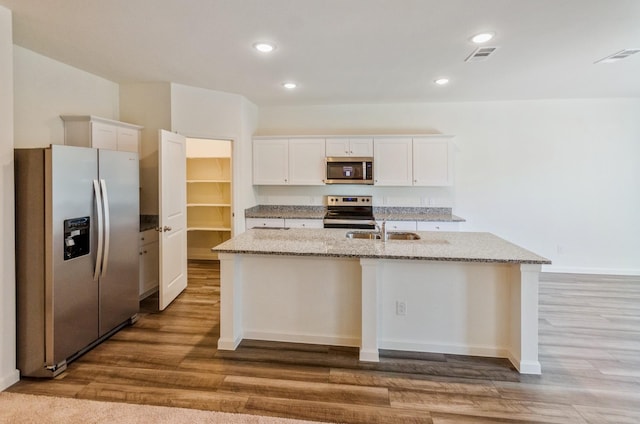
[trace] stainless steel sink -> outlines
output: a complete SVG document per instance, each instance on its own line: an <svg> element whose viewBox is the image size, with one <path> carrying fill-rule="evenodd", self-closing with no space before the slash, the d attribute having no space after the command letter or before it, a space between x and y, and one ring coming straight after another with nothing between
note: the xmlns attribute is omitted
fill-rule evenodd
<svg viewBox="0 0 640 424"><path fill-rule="evenodd" d="M350 239L369 239L376 240L381 239L381 237L379 233L370 232L354 231L349 231L351 232L347 232L345 236Z"/></svg>
<svg viewBox="0 0 640 424"><path fill-rule="evenodd" d="M380 233L374 232L355 231L347 232L345 236L350 239L361 239L380 240L381 238ZM387 240L420 240L420 236L418 234L409 232L387 232Z"/></svg>
<svg viewBox="0 0 640 424"><path fill-rule="evenodd" d="M418 234L409 232L388 232L387 235L387 239L390 240L420 240L420 236Z"/></svg>

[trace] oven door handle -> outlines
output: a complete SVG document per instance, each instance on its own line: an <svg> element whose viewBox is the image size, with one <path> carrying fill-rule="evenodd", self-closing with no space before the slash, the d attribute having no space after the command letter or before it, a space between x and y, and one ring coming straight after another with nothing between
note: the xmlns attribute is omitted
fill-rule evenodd
<svg viewBox="0 0 640 424"><path fill-rule="evenodd" d="M337 224L361 224L374 225L377 223L373 220L369 220L347 219L336 219L332 218L330 219L324 219L325 224L326 223Z"/></svg>

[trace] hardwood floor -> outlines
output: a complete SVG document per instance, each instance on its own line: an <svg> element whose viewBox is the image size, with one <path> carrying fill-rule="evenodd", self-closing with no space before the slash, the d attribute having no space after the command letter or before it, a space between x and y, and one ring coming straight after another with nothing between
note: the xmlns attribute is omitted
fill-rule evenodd
<svg viewBox="0 0 640 424"><path fill-rule="evenodd" d="M325 346L246 341L234 352L217 351L216 344L219 332L219 264L202 261L189 263L189 288L162 314L154 311L148 298L142 305L141 317L135 325L124 329L71 364L66 372L52 380L24 379L8 390L15 392L182 407L347 423L640 423L640 278L544 275L540 287L540 357L543 369L542 376L519 375L507 360L450 355L383 351L380 363L359 363L357 349Z"/></svg>

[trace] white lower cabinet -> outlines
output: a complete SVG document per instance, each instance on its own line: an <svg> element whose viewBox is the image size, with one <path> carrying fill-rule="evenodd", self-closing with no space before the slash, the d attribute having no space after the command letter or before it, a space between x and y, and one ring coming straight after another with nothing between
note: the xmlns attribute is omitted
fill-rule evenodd
<svg viewBox="0 0 640 424"><path fill-rule="evenodd" d="M245 229L258 228L283 228L285 225L285 220L282 218L247 218L245 221Z"/></svg>
<svg viewBox="0 0 640 424"><path fill-rule="evenodd" d="M322 219L284 219L284 227L295 228L324 228L324 224Z"/></svg>
<svg viewBox="0 0 640 424"><path fill-rule="evenodd" d="M459 222L449 222L427 221L417 221L417 231L459 231Z"/></svg>
<svg viewBox="0 0 640 424"><path fill-rule="evenodd" d="M140 262L139 265L139 297L141 300L158 290L159 278L159 248L158 233L154 229L140 232L139 247Z"/></svg>
<svg viewBox="0 0 640 424"><path fill-rule="evenodd" d="M417 228L416 221L386 221L386 231L416 231ZM382 225L382 221L377 221L378 225Z"/></svg>

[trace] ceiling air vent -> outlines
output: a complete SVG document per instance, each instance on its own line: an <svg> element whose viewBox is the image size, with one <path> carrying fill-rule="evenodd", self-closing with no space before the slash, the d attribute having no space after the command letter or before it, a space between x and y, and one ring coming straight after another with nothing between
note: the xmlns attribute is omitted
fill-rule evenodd
<svg viewBox="0 0 640 424"><path fill-rule="evenodd" d="M640 52L640 49L625 49L601 59L593 63L612 63L626 58L636 53Z"/></svg>
<svg viewBox="0 0 640 424"><path fill-rule="evenodd" d="M498 47L479 47L469 56L464 60L467 62L476 62L483 61L487 60L489 56L496 51Z"/></svg>

